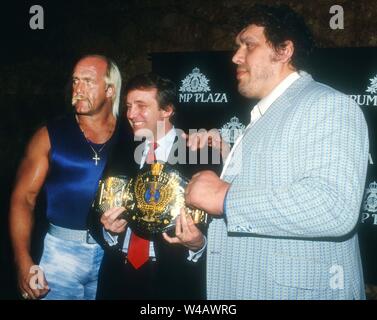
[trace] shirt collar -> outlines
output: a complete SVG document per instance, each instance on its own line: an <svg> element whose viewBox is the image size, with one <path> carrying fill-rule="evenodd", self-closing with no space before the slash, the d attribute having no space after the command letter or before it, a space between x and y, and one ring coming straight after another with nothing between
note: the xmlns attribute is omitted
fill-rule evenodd
<svg viewBox="0 0 377 320"><path fill-rule="evenodd" d="M169 149L169 151L174 142L176 135L176 131L174 125L163 137L158 140L157 141L158 146L156 150L160 151L164 150ZM146 143L146 150L144 151L148 152L149 145L151 141L150 142L147 138Z"/></svg>
<svg viewBox="0 0 377 320"><path fill-rule="evenodd" d="M275 87L272 92L259 101L257 105L252 109L251 114L251 120L253 121L256 117L259 118L263 115L272 104L298 79L301 77L297 71L294 72L290 74Z"/></svg>

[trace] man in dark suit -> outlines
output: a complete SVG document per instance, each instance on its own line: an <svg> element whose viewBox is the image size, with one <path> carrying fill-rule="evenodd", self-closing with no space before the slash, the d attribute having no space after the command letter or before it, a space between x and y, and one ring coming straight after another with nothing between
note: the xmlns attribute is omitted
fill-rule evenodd
<svg viewBox="0 0 377 320"><path fill-rule="evenodd" d="M97 299L202 299L206 298L205 289L205 266L206 230L200 230L189 215L181 214L177 217L176 227L173 234L164 233L152 239L147 239L134 233L128 225L126 220L120 217L125 208L112 208L104 213L101 217L102 225L97 223L95 233L99 241L108 249L101 267ZM174 83L157 75L149 73L136 76L129 81L125 89L125 98L127 110L127 117L133 131L136 140L146 139L143 143L135 144L131 146L120 141L110 158L103 178L116 175L124 175L132 177L148 163L154 160L161 162L167 162L188 179L196 172L210 167L208 163L197 165L198 154L188 149L185 141L178 129L173 126L172 119L175 112L176 98L176 91ZM139 253L146 250L146 257L142 258ZM220 163L220 154L217 158L210 161Z"/></svg>

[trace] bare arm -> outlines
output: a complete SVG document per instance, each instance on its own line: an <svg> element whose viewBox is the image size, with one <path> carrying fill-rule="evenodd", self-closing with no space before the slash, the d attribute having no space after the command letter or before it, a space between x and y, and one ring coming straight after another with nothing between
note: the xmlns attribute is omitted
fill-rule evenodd
<svg viewBox="0 0 377 320"><path fill-rule="evenodd" d="M48 135L47 128L43 127L37 131L28 144L25 154L18 169L15 186L11 197L10 210L10 234L14 252L15 260L18 271L18 282L21 292L27 292L33 298L39 297L43 290L32 290L29 285L30 279L30 269L34 264L30 255L30 247L31 237L34 221L34 209L37 197L45 180L49 166L49 159L50 143Z"/></svg>

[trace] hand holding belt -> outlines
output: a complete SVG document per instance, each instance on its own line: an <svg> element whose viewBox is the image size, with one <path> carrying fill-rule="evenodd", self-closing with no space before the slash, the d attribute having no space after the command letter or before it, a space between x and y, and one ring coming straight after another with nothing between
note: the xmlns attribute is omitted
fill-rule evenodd
<svg viewBox="0 0 377 320"><path fill-rule="evenodd" d="M131 229L148 239L152 236L174 229L177 218L179 215L183 206L188 214L190 214L195 224L207 224L207 214L202 210L185 206L185 201L184 194L188 181L181 173L168 164L162 163L153 163L154 159L153 154L147 157L146 163L135 178L130 179L122 176L110 177L100 182L100 185L95 205L99 214L115 206L119 207L123 206L126 210L123 215ZM151 161L153 164L146 164Z"/></svg>

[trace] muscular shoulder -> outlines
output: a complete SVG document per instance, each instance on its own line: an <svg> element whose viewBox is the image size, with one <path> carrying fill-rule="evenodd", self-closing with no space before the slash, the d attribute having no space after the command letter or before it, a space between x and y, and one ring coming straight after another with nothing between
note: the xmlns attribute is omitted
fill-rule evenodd
<svg viewBox="0 0 377 320"><path fill-rule="evenodd" d="M44 126L36 131L30 140L28 145L26 149L26 153L25 156L27 157L42 156L48 156L48 154L50 150L50 141L48 131L46 126Z"/></svg>
<svg viewBox="0 0 377 320"><path fill-rule="evenodd" d="M30 140L20 164L17 174L14 195L15 199L22 199L33 205L37 194L42 186L48 171L49 165L49 156L50 144L48 134L46 127L42 127L36 131Z"/></svg>

